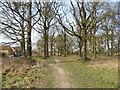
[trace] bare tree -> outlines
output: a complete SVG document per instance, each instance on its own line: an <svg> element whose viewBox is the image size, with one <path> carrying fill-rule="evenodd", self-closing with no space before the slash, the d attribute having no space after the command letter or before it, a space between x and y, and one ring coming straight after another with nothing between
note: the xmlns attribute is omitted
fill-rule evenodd
<svg viewBox="0 0 120 90"><path fill-rule="evenodd" d="M38 26L38 30L37 28L36 31L42 34L43 34L44 42L44 58L50 57L49 56L48 42L49 32L50 28L56 23L55 18L54 19L55 15L54 12L56 8L55 5L55 3L53 2L46 2L40 3L41 2L37 3L36 3L38 11L40 8L39 15L41 17L38 23L37 22Z"/></svg>
<svg viewBox="0 0 120 90"><path fill-rule="evenodd" d="M88 57L87 56L87 43L88 35L89 31L93 29L94 27L94 25L92 24L95 19L94 15L95 11L95 9L99 4L99 2L95 3L90 3L80 2L76 2L76 5L74 5L71 1L71 5L72 9L70 10L70 14L71 13L74 20L72 20L68 18L66 18L67 21L70 27L67 27L67 24L65 27L65 24L63 22L62 15L58 13L58 17L57 18L59 22L60 25L65 29L67 33L73 36L77 36L75 37L79 38L80 42L80 50L83 50L81 49L82 45L84 45L84 58L86 61ZM63 12L64 14L64 11ZM83 44L82 43L83 41Z"/></svg>
<svg viewBox="0 0 120 90"><path fill-rule="evenodd" d="M26 9L25 3L20 3L20 2L18 3L14 2L10 3L6 2L0 2L2 10L1 16L1 20L0 22L3 35L4 34L9 38L12 40L14 40L15 43L19 42L21 46L22 55L26 56L25 55L25 27L26 29L25 25L25 21L24 20L26 11L25 7Z"/></svg>

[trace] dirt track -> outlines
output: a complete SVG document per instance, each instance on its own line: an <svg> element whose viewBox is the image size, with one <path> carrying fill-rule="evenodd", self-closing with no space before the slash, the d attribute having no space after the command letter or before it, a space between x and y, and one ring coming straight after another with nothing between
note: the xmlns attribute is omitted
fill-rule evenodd
<svg viewBox="0 0 120 90"><path fill-rule="evenodd" d="M51 65L56 71L54 74L55 78L54 83L54 88L72 88L72 86L70 82L70 78L65 74L67 74L61 66L60 62L58 61L60 60L55 59L55 64L51 64Z"/></svg>

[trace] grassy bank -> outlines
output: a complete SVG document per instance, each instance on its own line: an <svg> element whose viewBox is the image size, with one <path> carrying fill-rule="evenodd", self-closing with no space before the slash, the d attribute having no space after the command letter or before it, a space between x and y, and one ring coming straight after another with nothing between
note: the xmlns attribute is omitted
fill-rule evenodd
<svg viewBox="0 0 120 90"><path fill-rule="evenodd" d="M53 78L54 69L48 65L46 64L50 63L54 63L54 61L52 57L48 57L47 59L43 59L45 58L41 56L34 56L33 58L37 61L41 63L44 63L46 68L42 73L44 74L44 83L43 81L44 85L43 87L46 88L53 88L53 82L54 76Z"/></svg>
<svg viewBox="0 0 120 90"><path fill-rule="evenodd" d="M47 65L48 64L41 63L37 61L39 63L38 65L36 64L31 65L27 62L29 61L23 58L12 59L8 58L8 59L3 60L2 81L2 87L5 88L49 88L53 87L52 84L53 76L52 78L53 74L52 76L54 70ZM40 58L39 61L42 61Z"/></svg>
<svg viewBox="0 0 120 90"><path fill-rule="evenodd" d="M100 59L99 57L97 61L82 62L84 61L78 60L78 57L74 56L68 57L61 57L60 60L61 58L61 63L63 63L62 67L66 70L64 71L66 71L70 73L70 78L74 80L72 82L76 87L83 88L117 88L118 86L118 73L117 62L117 58L112 58L108 59L109 57L107 59L107 56L104 60L104 58Z"/></svg>

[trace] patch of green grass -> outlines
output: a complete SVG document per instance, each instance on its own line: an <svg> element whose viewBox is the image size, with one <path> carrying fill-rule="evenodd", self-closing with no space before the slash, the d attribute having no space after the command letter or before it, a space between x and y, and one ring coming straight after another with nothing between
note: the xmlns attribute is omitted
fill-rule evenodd
<svg viewBox="0 0 120 90"><path fill-rule="evenodd" d="M80 62L65 63L61 66L66 70L64 71L70 72L70 78L74 80L71 82L75 85L77 86L75 87L84 88L118 88L118 71L116 67L116 69L114 68L102 68L96 67L98 68L91 68L87 66L91 65L91 62L86 62L78 61Z"/></svg>
<svg viewBox="0 0 120 90"><path fill-rule="evenodd" d="M14 77L14 75L9 74L8 77L10 78Z"/></svg>
<svg viewBox="0 0 120 90"><path fill-rule="evenodd" d="M17 78L14 80L18 82L19 81L21 81L21 79Z"/></svg>
<svg viewBox="0 0 120 90"><path fill-rule="evenodd" d="M33 58L38 60L39 61L49 63L54 63L54 59L52 57L48 57L46 60L44 57L40 56L34 56Z"/></svg>
<svg viewBox="0 0 120 90"><path fill-rule="evenodd" d="M24 78L29 74L25 73L23 74L18 75L22 78Z"/></svg>
<svg viewBox="0 0 120 90"><path fill-rule="evenodd" d="M43 71L44 76L45 74L44 79L45 83L44 84L44 88L53 88L53 84L54 76L53 78L54 74L53 76L54 70L52 67L48 67L45 71Z"/></svg>
<svg viewBox="0 0 120 90"><path fill-rule="evenodd" d="M43 78L39 76L34 76L35 79L39 78L39 79Z"/></svg>
<svg viewBox="0 0 120 90"><path fill-rule="evenodd" d="M13 75L9 74L7 77L2 79L2 86L6 88L6 87L13 88L17 86L11 86L15 83L18 83L22 81L25 76L26 78L27 74L23 74Z"/></svg>
<svg viewBox="0 0 120 90"><path fill-rule="evenodd" d="M2 81L2 82L7 80L3 78Z"/></svg>

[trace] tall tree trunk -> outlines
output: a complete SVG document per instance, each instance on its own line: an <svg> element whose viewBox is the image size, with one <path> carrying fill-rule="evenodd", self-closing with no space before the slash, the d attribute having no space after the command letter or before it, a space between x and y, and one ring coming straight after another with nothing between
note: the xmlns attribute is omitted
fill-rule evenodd
<svg viewBox="0 0 120 90"><path fill-rule="evenodd" d="M98 50L100 56L101 54L100 42L98 42Z"/></svg>
<svg viewBox="0 0 120 90"><path fill-rule="evenodd" d="M47 46L46 41L46 37L43 39L45 39L44 42L44 58L47 59L47 49L46 51L47 47L46 44Z"/></svg>
<svg viewBox="0 0 120 90"><path fill-rule="evenodd" d="M25 41L22 41L21 44L21 54L25 57L26 57L25 50Z"/></svg>
<svg viewBox="0 0 120 90"><path fill-rule="evenodd" d="M96 35L95 35L97 31L97 25L96 20L95 18L94 22L93 35L93 46L94 50L93 48L94 54L94 58L96 59L97 58L96 49ZM95 8L94 17L96 17L96 7L95 6L94 10Z"/></svg>
<svg viewBox="0 0 120 90"><path fill-rule="evenodd" d="M56 55L55 43L54 46L54 55Z"/></svg>
<svg viewBox="0 0 120 90"><path fill-rule="evenodd" d="M50 53L52 57L53 55L53 40L52 38L50 45L50 50L51 48Z"/></svg>
<svg viewBox="0 0 120 90"><path fill-rule="evenodd" d="M51 43L51 53L50 53L52 57L53 55L53 45Z"/></svg>
<svg viewBox="0 0 120 90"><path fill-rule="evenodd" d="M21 47L21 52L22 50L21 54L25 57L26 57L25 48L25 31L24 24L24 20L22 18L22 25L21 26L22 30L22 34L21 37L22 35Z"/></svg>
<svg viewBox="0 0 120 90"><path fill-rule="evenodd" d="M114 53L113 52L113 40L111 40L111 55L112 57Z"/></svg>
<svg viewBox="0 0 120 90"><path fill-rule="evenodd" d="M109 37L107 35L107 50L108 48L107 52L108 56L110 55L109 52Z"/></svg>
<svg viewBox="0 0 120 90"><path fill-rule="evenodd" d="M93 40L92 42L93 36L93 31L92 33L93 30L91 28L90 33L90 38L89 42L90 50L90 55L93 55Z"/></svg>
<svg viewBox="0 0 120 90"><path fill-rule="evenodd" d="M47 59L47 39L46 28L43 29L45 30L44 37L44 58Z"/></svg>
<svg viewBox="0 0 120 90"><path fill-rule="evenodd" d="M110 55L109 52L109 31L106 25L106 31L107 29L106 34L106 38L107 50L107 55L109 56Z"/></svg>
<svg viewBox="0 0 120 90"><path fill-rule="evenodd" d="M49 50L48 39L48 33L47 31L46 40L46 52L48 58L49 56Z"/></svg>
<svg viewBox="0 0 120 90"><path fill-rule="evenodd" d="M84 58L86 62L87 60L87 40L85 38L84 43Z"/></svg>
<svg viewBox="0 0 120 90"><path fill-rule="evenodd" d="M32 30L31 21L31 15L32 13L31 12L32 2L29 2L28 5L28 24L27 37L27 57L28 59L32 59L32 52L31 39L31 28Z"/></svg>
<svg viewBox="0 0 120 90"><path fill-rule="evenodd" d="M49 58L48 45L48 30L49 32L47 25L47 17L45 15L44 28L44 57L46 60L48 56Z"/></svg>
<svg viewBox="0 0 120 90"><path fill-rule="evenodd" d="M84 30L85 33L84 40L84 58L86 62L87 60L87 32L84 28L85 32Z"/></svg>
<svg viewBox="0 0 120 90"><path fill-rule="evenodd" d="M93 44L94 56L95 60L97 58L96 51L96 37L94 36Z"/></svg>
<svg viewBox="0 0 120 90"><path fill-rule="evenodd" d="M108 52L107 50L108 53L108 57L110 55L109 52L109 41L107 39L107 46Z"/></svg>
<svg viewBox="0 0 120 90"><path fill-rule="evenodd" d="M82 24L84 32L84 58L86 62L88 58L87 57L87 30L86 26L87 28L86 23L86 15L87 17L84 5L86 3L82 2L82 6L81 7L83 11L83 23Z"/></svg>
<svg viewBox="0 0 120 90"><path fill-rule="evenodd" d="M94 56L95 60L97 58L96 51L96 35L95 37L96 30L96 26L94 29L94 35L93 42L93 46Z"/></svg>
<svg viewBox="0 0 120 90"><path fill-rule="evenodd" d="M111 42L111 56L113 56L113 41L114 43L113 39L113 34L114 36L113 29L112 31Z"/></svg>
<svg viewBox="0 0 120 90"><path fill-rule="evenodd" d="M85 21L83 24L84 36L84 58L86 62L88 58L87 57L87 31Z"/></svg>
<svg viewBox="0 0 120 90"><path fill-rule="evenodd" d="M82 40L80 40L78 41L79 47L79 56L82 57Z"/></svg>
<svg viewBox="0 0 120 90"><path fill-rule="evenodd" d="M66 31L64 29L64 57L66 57L66 50L67 52L66 45Z"/></svg>

